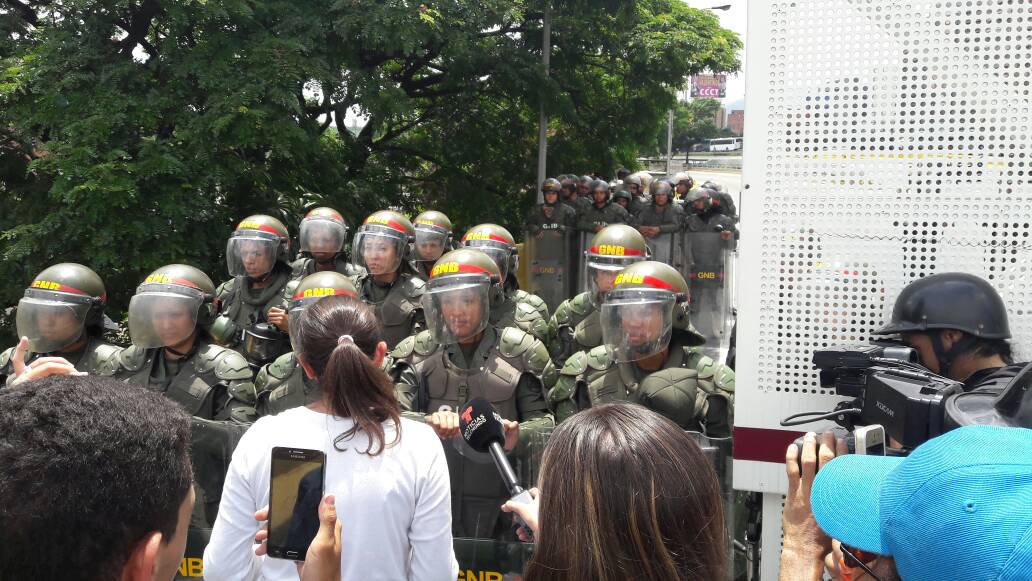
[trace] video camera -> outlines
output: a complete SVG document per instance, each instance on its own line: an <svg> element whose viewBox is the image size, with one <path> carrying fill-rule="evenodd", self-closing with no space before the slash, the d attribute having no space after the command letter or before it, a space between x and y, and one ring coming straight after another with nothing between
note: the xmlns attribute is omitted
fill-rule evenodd
<svg viewBox="0 0 1032 581"><path fill-rule="evenodd" d="M853 398L841 403L830 413L806 412L789 417L782 422L782 426L791 426L829 418L852 432L857 426L884 425L885 434L910 449L946 431L945 410L948 399L964 391L961 383L932 373L918 364L916 351L902 344L891 341L877 341L868 345L835 347L816 351L813 356L813 362L820 371L820 385L825 388L833 388L836 394Z"/></svg>

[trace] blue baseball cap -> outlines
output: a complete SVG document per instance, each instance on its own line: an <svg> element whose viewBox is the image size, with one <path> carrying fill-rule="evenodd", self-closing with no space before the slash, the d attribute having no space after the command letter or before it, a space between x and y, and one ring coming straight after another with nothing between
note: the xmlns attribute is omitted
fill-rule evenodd
<svg viewBox="0 0 1032 581"><path fill-rule="evenodd" d="M945 579L976 579L988 581L1026 581L1032 578L1032 429L992 426L967 426L950 431L919 446L907 457L849 455L838 457L820 469L812 486L811 505L818 524L828 535L849 546L894 558L899 575L906 581L941 581Z"/></svg>

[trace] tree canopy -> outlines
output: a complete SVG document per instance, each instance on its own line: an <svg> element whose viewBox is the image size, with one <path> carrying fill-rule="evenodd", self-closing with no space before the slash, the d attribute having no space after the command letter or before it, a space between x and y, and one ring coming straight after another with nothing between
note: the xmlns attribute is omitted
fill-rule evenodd
<svg viewBox="0 0 1032 581"><path fill-rule="evenodd" d="M541 66L543 2L536 0L305 0L0 0L0 236L0 305L14 305L29 279L51 262L74 261L90 265L105 279L117 311L147 271L171 262L193 263L218 279L226 277L221 254L234 222L251 213L277 214L294 229L304 210L317 203L336 207L354 224L376 209L389 206L412 212L429 207L446 212L461 229L489 219L517 229L535 186L538 107L544 103L550 117L548 173L595 171L609 175L618 164L632 167L639 149L653 147L656 126L692 73L737 70L741 41L709 12L690 8L679 0L568 0L553 3L551 72ZM365 120L359 131L347 131L347 117Z"/></svg>

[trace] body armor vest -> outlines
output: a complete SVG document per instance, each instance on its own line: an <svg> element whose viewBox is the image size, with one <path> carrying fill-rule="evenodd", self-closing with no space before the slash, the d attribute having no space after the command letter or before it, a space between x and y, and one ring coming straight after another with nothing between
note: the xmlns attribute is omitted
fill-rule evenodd
<svg viewBox="0 0 1032 581"><path fill-rule="evenodd" d="M375 302L367 286L375 283L369 275L359 276L358 285L363 301L375 307L376 315L383 328L383 336L390 349L409 336L421 330L422 306L420 301L425 285L422 280L403 273L398 277L385 298L380 302Z"/></svg>
<svg viewBox="0 0 1032 581"><path fill-rule="evenodd" d="M159 364L158 357L159 348L143 349L131 346L122 351L119 357L123 372L128 382L162 393L166 397L177 403L190 414L205 419L213 419L212 401L215 386L223 382L216 376L215 365L204 365L203 361L213 359L216 354L210 351L225 349L202 341L195 352L184 361L178 372L168 384L167 388L151 380L153 366ZM209 408L204 409L207 403Z"/></svg>

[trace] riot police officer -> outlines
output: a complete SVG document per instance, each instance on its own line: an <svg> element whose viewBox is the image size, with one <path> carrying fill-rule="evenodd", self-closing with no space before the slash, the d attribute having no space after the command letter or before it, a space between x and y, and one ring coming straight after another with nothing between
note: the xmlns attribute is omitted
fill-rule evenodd
<svg viewBox="0 0 1032 581"><path fill-rule="evenodd" d="M605 296L600 315L604 345L572 355L565 363L556 386L549 393L549 400L560 421L578 409L615 401L629 401L641 404L667 417L686 430L699 431L710 437L721 438L731 436L733 409L734 372L700 353L697 347L704 341L690 326L688 307L688 284L673 267L660 262L646 261L633 264L618 273L613 287Z"/></svg>
<svg viewBox="0 0 1032 581"><path fill-rule="evenodd" d="M549 430L554 424L543 394L554 384L555 372L544 344L517 328L496 329L489 324L490 287L500 281L500 273L491 260L476 260L477 250L460 249L445 255L435 264L424 299L428 329L404 341L393 350L391 374L402 409L409 415L424 419L444 439L452 485L452 509L453 535L461 536L501 538L508 527L508 519L501 518L500 506L509 496L491 459L472 451L459 436L457 410L472 398L482 397L492 402L507 427L506 448L518 456L531 444L536 432Z"/></svg>
<svg viewBox="0 0 1032 581"><path fill-rule="evenodd" d="M630 206L633 200L632 195L627 190L622 189L622 185L613 192L613 202L621 206L630 213Z"/></svg>
<svg viewBox="0 0 1032 581"><path fill-rule="evenodd" d="M626 209L631 216L635 215L643 207L642 196L644 192L642 177L638 174L631 174L623 180L623 189L630 197Z"/></svg>
<svg viewBox="0 0 1032 581"><path fill-rule="evenodd" d="M931 275L912 282L905 287L895 301L890 322L873 334L878 335L899 335L903 342L917 351L922 365L937 374L963 382L965 391L980 389L1001 390L1026 364L1013 361L1007 310L999 294L988 282L972 274L954 272Z"/></svg>
<svg viewBox="0 0 1032 581"><path fill-rule="evenodd" d="M737 223L737 211L732 196L726 191L724 187L711 181L703 182L701 187L710 191L712 200L713 211L721 213L730 218Z"/></svg>
<svg viewBox="0 0 1032 581"><path fill-rule="evenodd" d="M662 181L653 182L652 200L651 204L642 208L635 217L635 223L639 231L647 238L653 239L661 235L674 233L681 229L683 218L681 207L672 202L672 189L669 183Z"/></svg>
<svg viewBox="0 0 1032 581"><path fill-rule="evenodd" d="M691 192L688 199L689 207L688 212L684 219L686 229L690 232L729 232L723 237L727 240L731 239L736 229L733 219L726 215L712 203L712 190L700 188Z"/></svg>
<svg viewBox="0 0 1032 581"><path fill-rule="evenodd" d="M395 211L378 211L370 215L355 234L353 255L354 259L369 272L355 279L360 298L365 302L375 307L376 314L383 327L384 339L390 348L396 345L405 338L422 330L426 326L421 300L425 287L425 282L405 268L407 255L415 234L414 227L406 217Z"/></svg>
<svg viewBox="0 0 1032 581"><path fill-rule="evenodd" d="M525 223L525 227L530 234L540 238L544 230L561 230L572 229L576 221L576 212L568 206L559 202L562 188L560 182L553 178L547 178L542 185L543 203L534 207L528 212Z"/></svg>
<svg viewBox="0 0 1032 581"><path fill-rule="evenodd" d="M216 317L215 286L207 275L195 267L174 263L155 270L140 284L130 302L128 312L128 325L132 344L110 358L118 368L115 377L161 393L182 406L190 414L200 418L248 423L256 420L255 409L256 397L251 368L241 353L212 343L209 331Z"/></svg>
<svg viewBox="0 0 1032 581"><path fill-rule="evenodd" d="M287 228L278 219L265 215L252 215L241 221L227 243L226 257L229 274L235 278L221 284L216 291L220 306L220 312L210 331L214 340L221 345L238 350L256 367L268 362L289 349L289 342L285 332L288 324L285 311L279 308L284 290L290 280L292 270L288 263L289 239Z"/></svg>
<svg viewBox="0 0 1032 581"><path fill-rule="evenodd" d="M568 357L579 351L588 350L602 344L601 324L599 318L599 307L606 292L610 290L618 272L628 265L647 259L648 249L646 241L640 233L630 226L620 224L608 226L597 233L592 239L590 248L585 252L584 270L585 288L589 289L558 305L550 323L556 338L551 345L552 359L560 368Z"/></svg>
<svg viewBox="0 0 1032 581"><path fill-rule="evenodd" d="M529 305L538 312L545 322L550 318L547 303L535 294L519 289L516 273L518 256L515 239L507 229L496 224L485 223L475 226L465 233L461 242L461 247L475 248L483 252L492 259L499 268L506 298L515 303L523 303ZM504 312L495 308L492 324L496 323Z"/></svg>
<svg viewBox="0 0 1032 581"><path fill-rule="evenodd" d="M50 356L62 357L71 363L77 370L98 375L111 375L115 371L108 358L120 349L101 339L104 329L104 310L107 300L106 289L100 277L88 267L74 263L62 263L48 267L36 276L25 292L17 307L16 326L19 337L28 337L30 346L24 363L30 363L39 357ZM11 347L0 354L0 386L13 379L14 367L12 360L15 348Z"/></svg>
<svg viewBox="0 0 1032 581"><path fill-rule="evenodd" d="M328 271L335 271L347 276L358 276L365 270L348 261L343 250L348 232L348 226L342 215L334 209L326 207L318 207L309 211L301 222L299 230L300 248L300 255L292 264L292 280L299 280L315 272Z"/></svg>
<svg viewBox="0 0 1032 581"><path fill-rule="evenodd" d="M687 172L679 172L674 175L673 180L675 184L675 199L683 203L687 202L687 200L689 193L694 187L694 181Z"/></svg>
<svg viewBox="0 0 1032 581"><path fill-rule="evenodd" d="M255 378L255 385L258 395L257 411L260 416L275 415L286 410L307 405L320 400L321 396L317 381L307 377L299 365L294 351L290 351L259 370ZM306 308L323 297L340 295L352 297L358 300L358 290L350 278L333 271L311 274L300 281L286 304L290 317L291 340L293 344L300 317Z"/></svg>
<svg viewBox="0 0 1032 581"><path fill-rule="evenodd" d="M433 265L444 253L453 249L452 230L452 221L444 214L437 211L430 210L417 215L413 222L415 233L415 246L412 258L412 267L424 280L428 279Z"/></svg>
<svg viewBox="0 0 1032 581"><path fill-rule="evenodd" d="M576 176L566 176L560 180L561 188L561 202L573 210L575 215L590 205L590 201L585 197L579 196L579 178Z"/></svg>
<svg viewBox="0 0 1032 581"><path fill-rule="evenodd" d="M613 223L625 224L629 223L631 218L627 211L619 205L611 203L608 183L602 180L594 180L591 185L590 190L592 196L593 204L578 216L577 229L582 232L596 233L606 226Z"/></svg>

